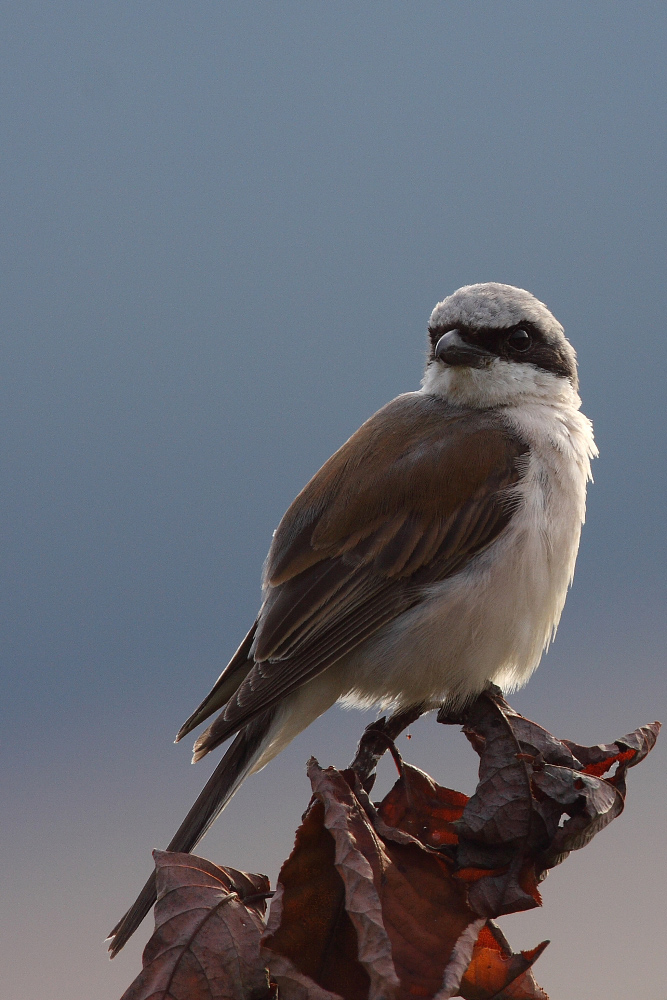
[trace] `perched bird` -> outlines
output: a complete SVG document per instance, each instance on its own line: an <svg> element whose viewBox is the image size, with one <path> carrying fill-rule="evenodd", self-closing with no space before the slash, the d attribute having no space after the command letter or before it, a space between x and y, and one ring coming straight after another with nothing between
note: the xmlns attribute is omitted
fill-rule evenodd
<svg viewBox="0 0 667 1000"><path fill-rule="evenodd" d="M428 359L421 389L399 396L376 413L324 464L293 502L275 532L264 569L262 606L254 624L206 698L180 729L177 742L214 713L220 713L193 745L196 761L234 735L236 737L168 849L190 851L247 775L267 765L294 737L334 703L398 710L410 707L462 706L493 683L508 691L526 683L557 627L575 565L592 458L597 454L590 422L580 411L575 353L549 309L525 290L498 283L466 285L439 303L430 316ZM137 901L113 931L109 951L116 953L155 902L155 882L150 879Z"/></svg>

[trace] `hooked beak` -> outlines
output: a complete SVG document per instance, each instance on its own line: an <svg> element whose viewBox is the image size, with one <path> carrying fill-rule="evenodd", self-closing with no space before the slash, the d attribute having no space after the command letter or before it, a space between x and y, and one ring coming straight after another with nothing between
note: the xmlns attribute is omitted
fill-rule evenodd
<svg viewBox="0 0 667 1000"><path fill-rule="evenodd" d="M488 366L494 355L480 347L471 344L465 341L458 330L451 330L443 335L437 342L434 353L435 358L450 366L462 366L480 369Z"/></svg>

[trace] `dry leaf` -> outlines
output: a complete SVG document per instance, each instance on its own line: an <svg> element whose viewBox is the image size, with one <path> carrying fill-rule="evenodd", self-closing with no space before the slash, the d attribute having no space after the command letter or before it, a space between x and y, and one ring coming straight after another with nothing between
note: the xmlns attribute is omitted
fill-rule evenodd
<svg viewBox="0 0 667 1000"><path fill-rule="evenodd" d="M367 1000L370 982L368 975L358 960L356 931L345 909L345 885L334 864L335 845L332 837L324 826L324 804L315 798L311 804L297 832L293 851L279 873L277 891L272 904L264 942L272 976L278 983L281 998L299 997L308 986L308 980L334 994L343 993L350 1000Z"/></svg>
<svg viewBox="0 0 667 1000"><path fill-rule="evenodd" d="M467 712L464 731L480 757L479 784L456 826L460 842L455 853L459 876L469 884L469 902L477 913L490 917L542 905L537 886L547 869L561 862L571 850L581 848L623 810L626 769L642 760L654 745L660 728L658 722L640 729L614 744L589 748L553 738L547 731L514 712L500 694L483 694ZM611 778L600 777L616 762L618 772Z"/></svg>
<svg viewBox="0 0 667 1000"><path fill-rule="evenodd" d="M269 891L268 879L262 875L251 875L228 868L220 868L194 855L155 851L154 856L156 864L158 898L155 908L155 931L144 952L143 970L123 996L121 1000L263 1000L272 996L268 975L260 959L260 941L264 926L262 918L266 905L263 895Z"/></svg>
<svg viewBox="0 0 667 1000"><path fill-rule="evenodd" d="M469 796L438 785L428 774L400 760L400 777L386 797L378 806L378 814L386 824L409 833L425 845L437 848L458 843L458 834L455 824L461 818Z"/></svg>
<svg viewBox="0 0 667 1000"><path fill-rule="evenodd" d="M460 985L460 996L467 1000L548 1000L547 994L537 985L530 969L532 965L545 949L548 943L544 942L528 952L513 953L503 934L493 921L488 921L481 930L473 951L472 959Z"/></svg>
<svg viewBox="0 0 667 1000"><path fill-rule="evenodd" d="M283 890L276 918L272 910L265 942L268 949L289 959L301 974L310 975L319 986L351 1000L393 996L398 998L453 996L470 957L481 923L467 905L465 887L451 876L451 863L436 851L426 848L410 835L381 826L389 835L384 837L373 827L373 819L363 806L364 794L351 773L344 775L332 768L322 770L313 760L308 767L317 804L312 805L297 836L295 849L278 878ZM343 901L334 893L327 871L326 836L334 850L333 862L345 892ZM356 933L357 969L350 948L348 919ZM312 913L321 883L325 888L316 916ZM368 985L362 984L357 970L365 969ZM327 938L322 932L323 924L330 932Z"/></svg>
<svg viewBox="0 0 667 1000"><path fill-rule="evenodd" d="M427 774L403 762L392 743L400 777L382 803L373 806L365 789L373 784L369 772L391 727L380 719L359 752L360 769L341 772L308 763L314 796L297 834L293 852L283 866L266 929L262 920L269 880L215 865L187 854L155 853L158 891L155 932L144 953L144 970L121 1000L276 1000L276 984L280 1000L445 1000L549 1000L532 976L531 966L547 944L515 955L490 917L541 905L538 885L547 869L561 862L571 850L582 847L624 809L626 770L643 760L655 743L660 724L643 727L612 744L586 747L557 738L512 710L498 691L481 695L465 714L464 731L480 758L479 785L471 798L438 785Z"/></svg>

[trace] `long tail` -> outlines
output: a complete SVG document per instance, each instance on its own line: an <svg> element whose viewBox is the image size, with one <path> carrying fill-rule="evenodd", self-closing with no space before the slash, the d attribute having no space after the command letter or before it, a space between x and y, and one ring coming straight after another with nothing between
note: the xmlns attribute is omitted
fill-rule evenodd
<svg viewBox="0 0 667 1000"><path fill-rule="evenodd" d="M260 757L271 735L272 723L276 714L276 708L272 708L253 720L240 731L211 776L170 843L166 850L176 852L191 852L232 797ZM155 903L157 897L155 872L149 878L134 903L111 932L108 938L110 957L114 957L126 943Z"/></svg>

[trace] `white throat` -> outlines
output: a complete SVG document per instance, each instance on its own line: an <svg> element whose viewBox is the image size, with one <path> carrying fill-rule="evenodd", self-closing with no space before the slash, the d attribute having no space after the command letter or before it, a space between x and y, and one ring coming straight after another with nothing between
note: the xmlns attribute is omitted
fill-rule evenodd
<svg viewBox="0 0 667 1000"><path fill-rule="evenodd" d="M582 403L569 379L543 371L532 365L495 358L484 368L478 369L461 366L447 366L436 360L429 363L422 381L422 393L439 396L453 405L478 409L520 405L524 401L543 401L578 408Z"/></svg>

